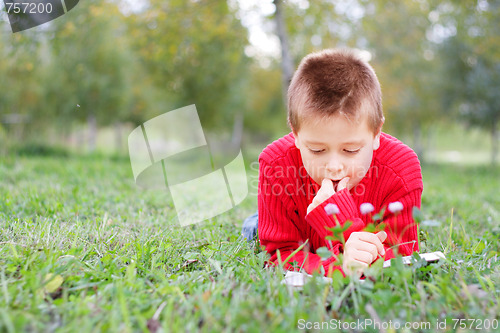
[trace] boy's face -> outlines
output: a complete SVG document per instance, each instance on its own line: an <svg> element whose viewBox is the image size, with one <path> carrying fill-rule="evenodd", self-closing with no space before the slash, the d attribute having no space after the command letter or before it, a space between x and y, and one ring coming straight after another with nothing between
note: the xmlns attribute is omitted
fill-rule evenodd
<svg viewBox="0 0 500 333"><path fill-rule="evenodd" d="M317 184L321 185L323 178L333 180L335 191L338 182L344 178L349 177L348 189L353 188L363 179L370 167L374 150L378 149L380 142L380 128L376 134L368 127L367 115L362 115L359 121L350 121L340 114L331 117L312 119L302 124L300 130L294 133L296 146L300 151L304 166L309 175Z"/></svg>

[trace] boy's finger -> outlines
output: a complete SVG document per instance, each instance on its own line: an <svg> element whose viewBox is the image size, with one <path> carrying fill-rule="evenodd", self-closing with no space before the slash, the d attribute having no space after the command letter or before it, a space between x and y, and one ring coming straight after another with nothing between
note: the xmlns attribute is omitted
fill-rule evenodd
<svg viewBox="0 0 500 333"><path fill-rule="evenodd" d="M328 198L321 195L316 195L313 199L313 200L311 204L315 207L321 205L324 201L328 200L326 199Z"/></svg>
<svg viewBox="0 0 500 333"><path fill-rule="evenodd" d="M313 199L313 204L314 202L317 206L323 202L333 195L335 192L333 188L333 184L331 180L327 179L323 179L321 187L316 195Z"/></svg>
<svg viewBox="0 0 500 333"><path fill-rule="evenodd" d="M366 251L360 250L358 250L355 254L353 258L355 260L369 265L370 264L378 257L373 257L372 253Z"/></svg>
<svg viewBox="0 0 500 333"><path fill-rule="evenodd" d="M385 231L381 231L376 234L376 235L382 243L383 242L385 241L387 237L387 233Z"/></svg>
<svg viewBox="0 0 500 333"><path fill-rule="evenodd" d="M356 249L357 251L361 251L367 253L369 253L371 256L371 260L369 263L373 262L378 256L378 250L376 246L374 244L363 241L356 245Z"/></svg>
<svg viewBox="0 0 500 333"><path fill-rule="evenodd" d="M333 187L333 183L330 179L326 178L325 177L322 181L321 187L319 191L318 190L318 194L321 192L328 196L328 197L334 194L335 192Z"/></svg>
<svg viewBox="0 0 500 333"><path fill-rule="evenodd" d="M371 243L376 246L378 251L382 256L385 255L385 250L381 240L380 239L378 235L372 233L366 232L360 232L358 237L360 238L358 239L366 242Z"/></svg>
<svg viewBox="0 0 500 333"><path fill-rule="evenodd" d="M337 186L337 192L342 190L346 188L347 188L348 182L349 184L350 177L346 177L342 179L341 179Z"/></svg>

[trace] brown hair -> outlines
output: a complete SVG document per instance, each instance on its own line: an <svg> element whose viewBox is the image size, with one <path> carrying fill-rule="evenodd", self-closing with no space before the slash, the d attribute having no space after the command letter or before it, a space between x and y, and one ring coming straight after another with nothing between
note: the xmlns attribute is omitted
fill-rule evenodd
<svg viewBox="0 0 500 333"><path fill-rule="evenodd" d="M308 114L313 113L320 116L330 116L342 113L350 119L358 119L360 111L368 109L368 124L374 132L378 131L384 120L382 108L381 88L373 68L364 60L357 51L346 49L327 49L316 53L309 54L301 62L291 81L288 91L288 123L292 130L296 132L300 129L300 122L306 119Z"/></svg>

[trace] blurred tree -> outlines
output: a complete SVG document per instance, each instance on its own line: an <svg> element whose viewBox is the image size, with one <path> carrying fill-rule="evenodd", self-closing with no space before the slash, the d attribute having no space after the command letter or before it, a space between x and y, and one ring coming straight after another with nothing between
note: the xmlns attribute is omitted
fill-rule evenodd
<svg viewBox="0 0 500 333"><path fill-rule="evenodd" d="M335 29L340 26L345 27L346 19L336 13L334 1L311 3L307 1L290 1L272 0L276 10L273 15L268 18L273 23L274 29L272 33L276 34L280 41L281 57L277 62L273 60L268 68L253 69L252 78L252 86L265 87L265 91L254 92L261 97L258 102L252 102L253 105L259 104L258 110L252 109L263 118L268 119L267 126L271 123L274 130L269 133L282 133L288 130L286 126L286 98L288 86L296 66L304 56L311 52L328 47L334 47L341 43L342 35ZM279 67L281 74L281 93L275 85ZM279 102L275 97L280 94L283 102ZM248 120L249 126L254 122Z"/></svg>
<svg viewBox="0 0 500 333"><path fill-rule="evenodd" d="M125 13L122 8L123 0L87 0L79 4L79 8L44 26L18 34L3 33L0 40L0 76L11 79L1 81L0 120L8 136L15 130L19 137L40 136L45 127L56 126L61 134L69 133L75 124L89 123L90 127L107 126L122 122L140 123L164 112L190 104L196 104L204 127L221 132L233 132L232 143L237 147L241 141L244 120L248 131L258 133L286 131L283 97L290 75L290 68L308 53L328 47L348 46L367 50L382 85L388 130L400 133L413 133L415 150L422 156L421 133L438 120L458 115L472 125L482 126L491 132L493 140L492 160L498 159L498 103L495 95L499 86L498 69L500 47L498 2L479 0L456 1L420 0L397 1L367 0L344 1L336 0L317 2L294 0L287 1L267 0L278 8L269 18L283 42L282 57L288 65L282 68L284 81L280 84L280 60L271 60L266 68L246 56L247 31L240 23L234 1L214 0L149 0L142 9ZM276 24L281 13L283 25Z"/></svg>
<svg viewBox="0 0 500 333"><path fill-rule="evenodd" d="M13 34L5 27L0 36L0 76L3 78L0 81L0 90L2 93L0 100L0 122L4 123L8 136L13 136L14 141L19 141L24 137L26 133L37 133L46 122L43 116L36 112L43 96L43 90L39 83L42 78L40 52L41 42L37 37L36 33L31 32L23 34Z"/></svg>
<svg viewBox="0 0 500 333"><path fill-rule="evenodd" d="M288 33L285 21L283 10L283 0L274 0L273 2L276 8L274 18L275 16L276 31L280 41L281 51L282 84L282 94L286 105L287 103L286 98L289 84L292 78L295 67L293 62L291 53L290 51Z"/></svg>
<svg viewBox="0 0 500 333"><path fill-rule="evenodd" d="M139 51L142 59L156 85L163 90L162 107L154 110L158 114L190 104L196 104L201 121L206 128L213 129L231 128L234 130L233 141L238 146L241 137L243 117L248 105L244 98L244 92L246 88L249 62L244 53L244 48L247 43L247 32L235 15L235 10L222 0L183 1L179 0L150 0L147 8L130 19L134 21L131 33L135 46Z"/></svg>
<svg viewBox="0 0 500 333"><path fill-rule="evenodd" d="M359 33L366 40L367 48L372 54L373 58L372 63L380 80L383 92L384 108L387 120L387 128L400 135L406 133L413 133L413 147L420 159L424 160L424 147L421 133L432 124L443 117L439 103L438 92L441 79L437 70L439 63L435 56L436 46L429 38L429 29L431 25L429 18L429 13L432 9L427 1L378 1L362 1L365 12L362 21L362 28Z"/></svg>
<svg viewBox="0 0 500 333"><path fill-rule="evenodd" d="M478 57L466 79L465 83L468 90L465 96L468 99L461 105L460 110L462 114L471 124L480 126L490 131L492 144L491 157L492 166L498 164L498 154L500 138L500 101L498 93L500 89L500 62L491 60L484 57Z"/></svg>
<svg viewBox="0 0 500 333"><path fill-rule="evenodd" d="M18 34L4 34L1 38L11 37L1 50L4 60L0 65L0 73L6 77L16 77L15 83L1 82L6 96L0 102L1 111L3 115L9 107L27 119L41 127L55 126L64 137L74 130L74 125L86 121L90 129L89 142L91 150L94 144L97 127L128 121L138 124L161 113L190 104L196 104L203 124L206 128L219 129L225 128L233 132L232 143L237 147L241 143L244 115L250 104L246 93L250 78L248 69L251 61L244 55L244 48L247 44L247 32L236 17L235 9L222 0L190 1L170 0L166 1L156 0L149 1L143 10L128 12L126 16L122 10L123 0L88 0L80 3L79 8L44 26Z"/></svg>
<svg viewBox="0 0 500 333"><path fill-rule="evenodd" d="M248 101L250 112L248 112L245 120L246 128L251 129L254 136L261 136L263 142L268 142L277 133L281 134L288 131L285 108L283 102L281 86L282 80L282 74L277 64L271 68L267 69L254 65L251 70L249 88L245 91L245 95Z"/></svg>
<svg viewBox="0 0 500 333"><path fill-rule="evenodd" d="M318 51L325 48L330 48L342 46L354 46L351 39L355 23L351 17L340 12L338 7L344 6L346 2L336 0L332 1L313 2L305 1L290 1L284 2L282 6L286 23L286 29L289 36L289 45L294 64L298 64L304 56L314 51Z"/></svg>
<svg viewBox="0 0 500 333"><path fill-rule="evenodd" d="M81 3L77 11L72 11L65 15L66 20L54 20L54 36L49 42L51 47L50 64L48 73L57 75L57 80L49 84L47 98L56 111L61 125L66 126L74 120L79 122L86 121L89 129L88 136L88 146L90 151L94 149L98 126L107 126L127 119L129 113L132 93L133 61L132 53L128 43L124 18L115 2L100 0L88 0Z"/></svg>
<svg viewBox="0 0 500 333"><path fill-rule="evenodd" d="M500 38L498 34L500 30L500 3L496 1L483 1L457 1L440 2L438 9L439 19L435 21L437 26L452 33L445 35L441 44L440 55L443 59L443 67L446 77L442 101L445 108L458 110L456 114L468 124L485 128L490 132L492 144L491 163L495 165L498 161L498 155L500 136L500 101L497 96L500 88Z"/></svg>

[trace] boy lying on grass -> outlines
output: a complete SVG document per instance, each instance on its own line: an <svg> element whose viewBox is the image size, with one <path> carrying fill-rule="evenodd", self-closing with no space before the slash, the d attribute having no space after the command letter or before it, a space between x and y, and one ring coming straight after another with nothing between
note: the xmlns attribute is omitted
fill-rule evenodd
<svg viewBox="0 0 500 333"><path fill-rule="evenodd" d="M270 261L278 264L278 254L283 261L307 240L307 244L284 264L290 270L294 261L308 273L319 271L322 265L327 276L337 268L345 274L360 273L364 267L368 266L380 257L394 258L394 250L403 255L409 255L419 250L416 225L412 217L412 207L420 207L423 186L420 165L416 155L411 149L395 138L381 131L384 122L380 85L372 67L351 50L326 50L306 56L301 62L292 79L288 92L288 121L292 132L266 147L259 157L258 232L260 242L271 256ZM384 214L377 230L385 230L374 233L362 230L372 222L371 211L378 212L383 210ZM343 226L348 220L353 223L343 233L345 244L337 237L332 241L325 237L334 235L329 229L335 227L337 222ZM326 246L334 255L343 254L343 266L337 266L335 256L323 261L315 250Z"/></svg>

